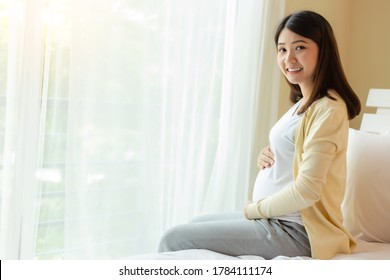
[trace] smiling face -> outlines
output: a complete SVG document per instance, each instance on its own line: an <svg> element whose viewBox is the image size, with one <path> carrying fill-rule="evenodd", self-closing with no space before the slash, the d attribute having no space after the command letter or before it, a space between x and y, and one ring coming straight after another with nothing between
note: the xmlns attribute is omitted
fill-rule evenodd
<svg viewBox="0 0 390 280"><path fill-rule="evenodd" d="M313 86L314 75L317 63L319 50L317 44L312 40L299 35L286 28L284 28L280 33L277 45L278 51L278 63L281 70L290 83L299 85L304 96L310 94Z"/></svg>

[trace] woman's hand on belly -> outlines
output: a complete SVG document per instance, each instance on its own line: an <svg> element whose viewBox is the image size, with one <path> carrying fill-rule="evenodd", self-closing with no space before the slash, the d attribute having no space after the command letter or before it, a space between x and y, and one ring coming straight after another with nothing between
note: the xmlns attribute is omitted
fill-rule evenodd
<svg viewBox="0 0 390 280"><path fill-rule="evenodd" d="M263 170L263 169L271 167L274 163L275 162L274 158L274 154L272 151L270 146L266 146L268 147L263 148L259 154L257 160L257 165L259 169Z"/></svg>
<svg viewBox="0 0 390 280"><path fill-rule="evenodd" d="M252 203L251 201L247 201L244 205L243 210L244 217L247 219L249 219L248 216L247 209L248 205Z"/></svg>

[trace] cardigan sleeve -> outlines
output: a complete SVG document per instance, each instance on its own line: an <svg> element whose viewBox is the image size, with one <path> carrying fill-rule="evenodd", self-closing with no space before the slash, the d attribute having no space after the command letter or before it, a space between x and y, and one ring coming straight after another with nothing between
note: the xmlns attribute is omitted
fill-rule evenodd
<svg viewBox="0 0 390 280"><path fill-rule="evenodd" d="M247 206L247 219L269 218L293 213L308 207L320 200L323 188L325 184L330 167L335 156L339 149L346 146L345 134L348 133L348 121L345 108L341 106L328 108L323 106L314 109L302 121L304 132L303 149L297 173L292 187L287 187L276 193L259 201L251 203Z"/></svg>

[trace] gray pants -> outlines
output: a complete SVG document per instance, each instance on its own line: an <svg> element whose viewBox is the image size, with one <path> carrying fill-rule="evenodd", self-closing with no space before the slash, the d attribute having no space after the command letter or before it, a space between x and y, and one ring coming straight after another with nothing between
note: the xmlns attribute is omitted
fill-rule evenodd
<svg viewBox="0 0 390 280"><path fill-rule="evenodd" d="M189 249L208 249L220 253L233 256L246 255L255 255L260 256L266 259L271 259L281 255L290 257L299 256L311 256L310 246L305 227L297 223L280 220L270 219L248 220L244 218L242 212L202 216L191 221L190 223L176 226L168 230L163 236L160 242L159 248L159 252L175 251Z"/></svg>

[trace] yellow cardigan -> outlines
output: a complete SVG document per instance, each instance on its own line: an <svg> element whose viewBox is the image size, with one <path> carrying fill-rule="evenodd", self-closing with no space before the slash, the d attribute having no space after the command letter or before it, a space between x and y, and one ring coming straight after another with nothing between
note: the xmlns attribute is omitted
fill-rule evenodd
<svg viewBox="0 0 390 280"><path fill-rule="evenodd" d="M343 226L342 219L341 204L344 196L346 184L346 156L349 122L345 103L334 93L330 93L336 100L325 97L314 102L303 115L296 132L294 162L293 168L294 184L273 195L248 205L247 210L248 219L270 218L300 211L310 242L312 257L318 259L329 259L339 253L350 253L356 244L354 238Z"/></svg>

